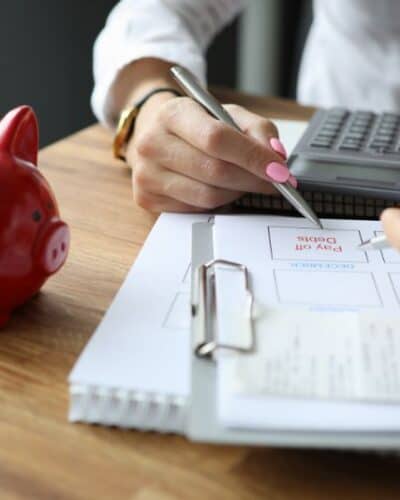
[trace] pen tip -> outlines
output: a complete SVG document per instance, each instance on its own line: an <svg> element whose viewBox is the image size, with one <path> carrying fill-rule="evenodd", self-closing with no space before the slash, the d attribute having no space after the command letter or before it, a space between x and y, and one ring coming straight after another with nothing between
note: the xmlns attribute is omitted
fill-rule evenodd
<svg viewBox="0 0 400 500"><path fill-rule="evenodd" d="M324 229L324 228L321 221L316 217L313 217L312 220L313 224L319 228L320 229Z"/></svg>

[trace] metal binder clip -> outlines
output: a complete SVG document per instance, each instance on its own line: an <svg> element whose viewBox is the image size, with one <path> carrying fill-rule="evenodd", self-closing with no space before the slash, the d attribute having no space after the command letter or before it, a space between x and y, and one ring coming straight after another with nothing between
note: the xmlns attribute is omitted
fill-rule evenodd
<svg viewBox="0 0 400 500"><path fill-rule="evenodd" d="M241 264L224 260L218 259L209 262L200 266L195 270L192 295L192 314L194 338L194 351L197 356L201 358L210 358L217 349L225 349L232 350L243 353L251 353L254 349L254 336L252 316L253 302L253 296L250 290L249 283L249 276L247 267ZM224 267L230 269L235 269L243 273L246 298L246 301L243 313L245 319L248 320L248 329L249 339L248 346L244 347L232 344L219 343L216 337L215 328L216 297L215 286L215 269L218 267Z"/></svg>

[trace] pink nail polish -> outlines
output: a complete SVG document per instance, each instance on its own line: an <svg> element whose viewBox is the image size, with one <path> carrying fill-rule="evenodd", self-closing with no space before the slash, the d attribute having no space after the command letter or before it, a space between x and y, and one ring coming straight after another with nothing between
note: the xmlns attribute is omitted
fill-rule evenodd
<svg viewBox="0 0 400 500"><path fill-rule="evenodd" d="M293 186L296 190L298 186L298 182L296 178L292 175L291 174L288 180L288 181L292 186L292 188Z"/></svg>
<svg viewBox="0 0 400 500"><path fill-rule="evenodd" d="M266 174L272 181L282 183L286 182L289 178L290 177L290 173L288 168L286 165L276 162L272 162L266 166Z"/></svg>
<svg viewBox="0 0 400 500"><path fill-rule="evenodd" d="M277 138L274 137L270 139L270 144L273 150L279 154L286 160L287 156L287 153L285 148L281 141Z"/></svg>

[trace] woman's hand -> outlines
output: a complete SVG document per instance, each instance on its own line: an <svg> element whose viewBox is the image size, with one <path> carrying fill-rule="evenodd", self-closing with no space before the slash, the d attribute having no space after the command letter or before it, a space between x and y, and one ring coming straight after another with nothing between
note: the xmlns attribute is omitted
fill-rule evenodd
<svg viewBox="0 0 400 500"><path fill-rule="evenodd" d="M382 213L381 218L383 225L385 233L391 245L398 250L400 250L400 209L394 208L388 208Z"/></svg>
<svg viewBox="0 0 400 500"><path fill-rule="evenodd" d="M133 170L133 192L136 203L142 207L153 212L168 211L181 212L213 209L233 201L245 192L272 193L274 189L270 182L290 182L296 187L296 180L291 176L285 163L286 153L278 138L277 129L271 122L236 105L227 105L227 109L244 133L240 133L229 126L213 118L194 101L185 97L177 98L168 93L160 93L151 97L142 108L136 120L135 132L128 145L127 159Z"/></svg>

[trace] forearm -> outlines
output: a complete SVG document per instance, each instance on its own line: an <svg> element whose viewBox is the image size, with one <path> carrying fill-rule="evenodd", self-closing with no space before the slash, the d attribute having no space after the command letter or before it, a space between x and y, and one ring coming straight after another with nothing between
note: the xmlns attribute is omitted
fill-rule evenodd
<svg viewBox="0 0 400 500"><path fill-rule="evenodd" d="M115 126L118 120L120 108L153 85L166 84L173 85L167 74L168 65L173 62L184 66L195 74L200 80L205 80L205 66L204 51L215 34L238 13L242 6L242 0L123 0L117 4L110 15L104 28L96 41L94 49L94 69L95 85L92 97L92 107L99 120L111 127ZM118 81L123 74L123 83Z"/></svg>

